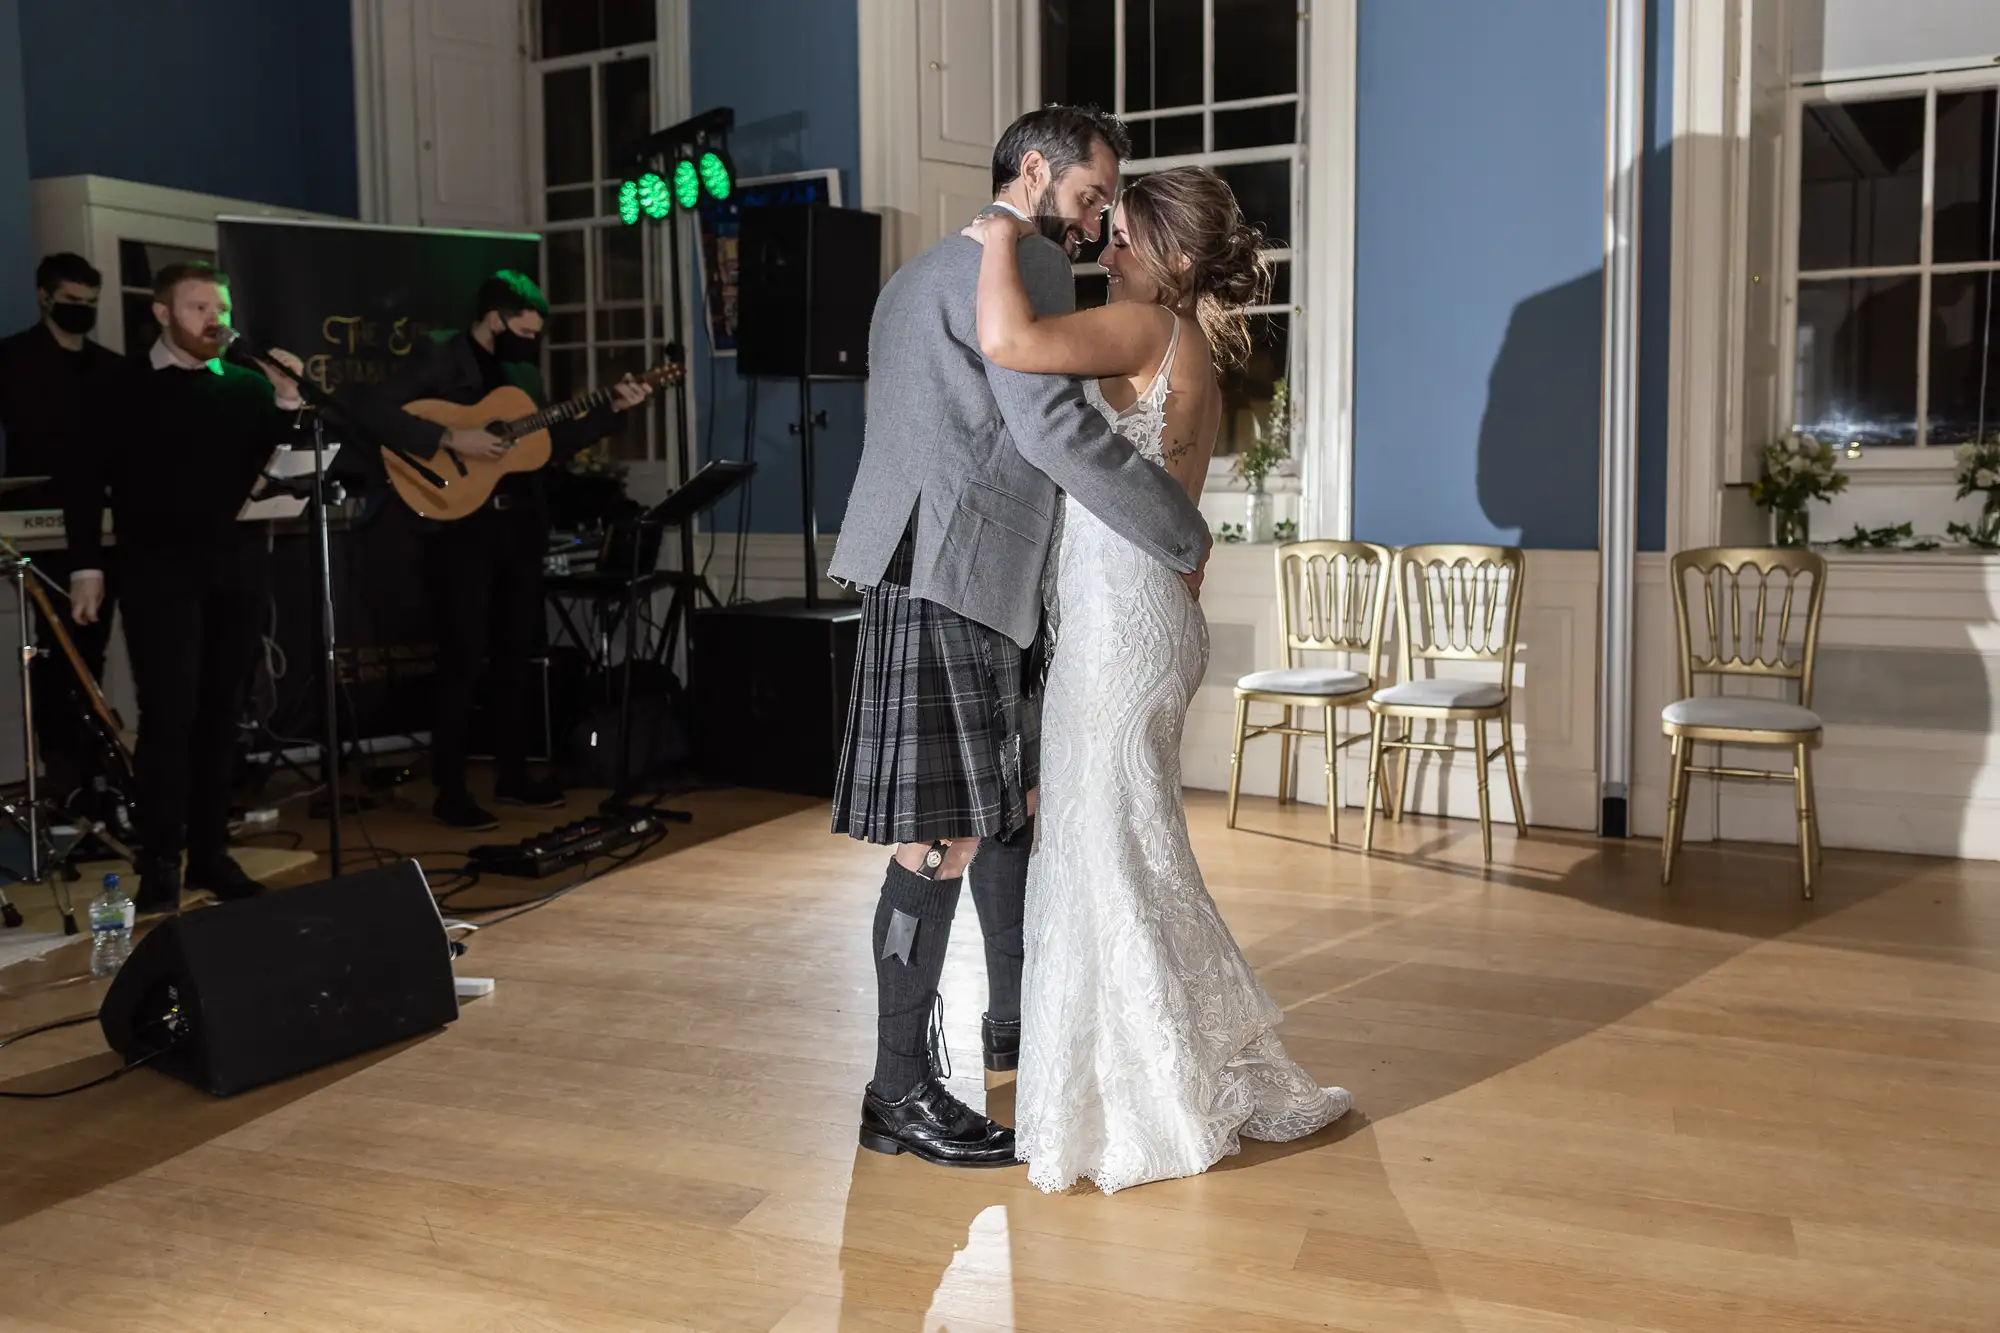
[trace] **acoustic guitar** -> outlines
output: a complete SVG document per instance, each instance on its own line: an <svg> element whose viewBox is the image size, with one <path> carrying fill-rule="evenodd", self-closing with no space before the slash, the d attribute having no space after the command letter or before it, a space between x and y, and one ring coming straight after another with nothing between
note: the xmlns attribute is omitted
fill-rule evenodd
<svg viewBox="0 0 2000 1333"><path fill-rule="evenodd" d="M539 409L525 391L509 384L491 392L478 403L467 405L438 400L417 400L403 406L405 412L449 429L486 430L501 440L505 452L493 460L463 458L442 447L423 464L443 481L433 485L396 451L382 450L389 478L398 496L422 518L455 521L476 511L489 500L500 481L508 474L535 471L545 466L551 458L549 427L581 417L612 400L613 388L608 386L547 409ZM638 382L655 388L680 382L685 372L681 364L665 363L635 377Z"/></svg>

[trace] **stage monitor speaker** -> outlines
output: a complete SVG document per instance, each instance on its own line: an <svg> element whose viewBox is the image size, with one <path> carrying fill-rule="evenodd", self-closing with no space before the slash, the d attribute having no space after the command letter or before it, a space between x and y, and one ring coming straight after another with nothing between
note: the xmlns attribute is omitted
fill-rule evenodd
<svg viewBox="0 0 2000 1333"><path fill-rule="evenodd" d="M866 377L869 323L880 288L881 218L866 211L821 206L785 204L742 208L738 240L738 372L748 376Z"/></svg>
<svg viewBox="0 0 2000 1333"><path fill-rule="evenodd" d="M825 603L809 609L800 598L699 611L693 624L691 666L698 765L706 778L741 786L822 797L833 795L854 672L860 617L859 603Z"/></svg>
<svg viewBox="0 0 2000 1333"><path fill-rule="evenodd" d="M99 1012L108 1044L129 1061L140 1059L215 1096L228 1096L440 1028L458 1017L450 946L434 899L418 865L404 863L170 917L141 939L114 980Z"/></svg>

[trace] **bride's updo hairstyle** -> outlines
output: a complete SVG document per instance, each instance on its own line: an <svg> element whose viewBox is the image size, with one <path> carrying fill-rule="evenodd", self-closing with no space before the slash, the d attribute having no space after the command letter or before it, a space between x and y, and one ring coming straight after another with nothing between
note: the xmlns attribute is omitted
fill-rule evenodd
<svg viewBox="0 0 2000 1333"><path fill-rule="evenodd" d="M1243 365L1252 348L1245 308L1266 302L1270 288L1270 270L1261 253L1267 242L1259 229L1246 224L1231 188L1211 169L1189 166L1168 169L1140 178L1121 193L1133 259L1160 290L1159 303L1173 309L1192 308L1212 347L1218 365L1225 368Z"/></svg>

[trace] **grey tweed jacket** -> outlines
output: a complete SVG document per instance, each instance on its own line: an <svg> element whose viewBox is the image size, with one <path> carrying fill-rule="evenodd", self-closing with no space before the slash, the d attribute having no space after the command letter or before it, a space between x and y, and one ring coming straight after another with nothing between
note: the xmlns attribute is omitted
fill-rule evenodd
<svg viewBox="0 0 2000 1333"><path fill-rule="evenodd" d="M985 361L977 341L975 306L981 246L956 234L941 241L895 273L881 293L872 320L869 351L871 382L863 452L830 569L831 577L864 588L879 582L914 515L915 537L911 592L1030 646L1040 621L1041 581L1060 493L1066 492L1115 531L1178 573L1196 569L1208 538L1206 523L1176 481L1140 456L1086 401L1078 378L1010 372ZM1038 315L1069 313L1076 305L1070 261L1058 245L1035 235L1018 243L1021 274Z"/></svg>

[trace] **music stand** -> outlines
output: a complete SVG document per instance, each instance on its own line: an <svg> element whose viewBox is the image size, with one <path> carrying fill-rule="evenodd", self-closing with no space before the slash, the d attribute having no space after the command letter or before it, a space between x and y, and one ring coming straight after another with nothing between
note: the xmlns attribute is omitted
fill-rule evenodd
<svg viewBox="0 0 2000 1333"><path fill-rule="evenodd" d="M609 629L590 639L579 630L560 598L587 599L595 605L600 623L614 603L625 627L625 667L619 702L620 749L617 766L617 785L606 807L621 803L633 785L629 750L632 668L642 660L670 664L679 635L691 617L690 601L705 593L711 605L722 605L700 571L689 568L680 570L612 571L551 576L545 583L560 622L573 640L588 651L593 640L605 644L604 660L599 664L609 677ZM637 520L637 524L691 530L693 522L751 476L757 468L751 461L713 460ZM672 589L666 621L658 639L641 648L639 602L665 586Z"/></svg>

